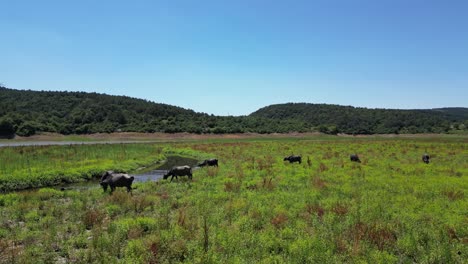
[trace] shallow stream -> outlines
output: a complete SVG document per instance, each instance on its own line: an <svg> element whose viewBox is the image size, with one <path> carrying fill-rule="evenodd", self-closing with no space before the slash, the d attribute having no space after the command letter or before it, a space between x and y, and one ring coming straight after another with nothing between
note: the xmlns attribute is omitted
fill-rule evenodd
<svg viewBox="0 0 468 264"><path fill-rule="evenodd" d="M154 165L150 167L146 167L140 168L128 174L135 177L134 182L135 183L151 181L156 181L163 178L163 175L170 169L174 166L190 165L195 170L198 161L192 158L183 157L179 156L169 156L166 160L159 162ZM84 182L65 184L52 187L56 189L69 190L75 190L95 188L100 188L99 179L95 179L88 181Z"/></svg>

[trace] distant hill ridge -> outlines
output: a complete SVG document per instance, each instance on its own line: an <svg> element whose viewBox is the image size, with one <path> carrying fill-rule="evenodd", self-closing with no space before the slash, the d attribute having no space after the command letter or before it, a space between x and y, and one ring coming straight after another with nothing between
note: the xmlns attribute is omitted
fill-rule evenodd
<svg viewBox="0 0 468 264"><path fill-rule="evenodd" d="M278 133L319 131L332 134L340 133L357 134L392 133L442 133L452 130L465 130L468 125L468 108L444 108L424 110L371 109L325 104L292 103L273 105L262 108L247 116L215 116L175 106L124 96L116 96L94 93L18 90L0 87L0 136L6 137L14 135L28 136L41 132L54 132L64 134L80 134L123 131L140 132L160 132L173 133L178 132L201 133Z"/></svg>
<svg viewBox="0 0 468 264"><path fill-rule="evenodd" d="M468 108L449 108L427 109L404 110L396 109L373 109L358 107L323 104L295 103L286 103L267 106L260 109L251 114L250 116L281 120L288 119L302 121L312 126L318 127L323 132L342 132L356 134L405 133L423 133L432 132L439 133L446 132L452 128L464 127L468 118Z"/></svg>
<svg viewBox="0 0 468 264"><path fill-rule="evenodd" d="M458 107L447 107L445 108L435 108L430 110L434 111L441 112L447 115L451 118L455 118L457 120L467 120L468 118L468 108Z"/></svg>
<svg viewBox="0 0 468 264"><path fill-rule="evenodd" d="M77 134L123 132L159 132L174 133L178 132L201 133L242 133L246 132L259 133L270 133L274 132L285 133L291 131L306 131L306 125L301 122L285 120L279 122L275 120L247 116L235 117L221 117L197 112L179 107L123 96L115 96L95 93L77 92L43 91L18 90L0 87L0 134L4 137L11 137L13 133L23 136L29 136L41 132L54 132L64 134Z"/></svg>

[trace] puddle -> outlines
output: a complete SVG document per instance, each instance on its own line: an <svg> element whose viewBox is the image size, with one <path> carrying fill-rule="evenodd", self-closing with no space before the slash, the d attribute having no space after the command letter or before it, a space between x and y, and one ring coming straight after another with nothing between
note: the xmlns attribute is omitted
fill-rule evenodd
<svg viewBox="0 0 468 264"><path fill-rule="evenodd" d="M168 171L166 170L153 170L146 173L140 174L129 174L135 177L134 182L139 182L156 181L163 178L163 175Z"/></svg>

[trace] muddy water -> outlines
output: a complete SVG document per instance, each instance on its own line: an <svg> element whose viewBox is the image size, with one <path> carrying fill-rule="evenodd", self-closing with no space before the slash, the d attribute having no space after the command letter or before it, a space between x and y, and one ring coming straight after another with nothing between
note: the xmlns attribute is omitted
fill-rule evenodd
<svg viewBox="0 0 468 264"><path fill-rule="evenodd" d="M128 174L135 177L134 182L139 182L156 181L163 178L163 175L170 169L174 166L190 165L194 169L196 170L197 160L190 158L183 157L177 156L169 156L167 159L153 166L146 168L141 168L137 170ZM84 182L67 184L53 187L57 189L74 190L83 190L93 188L100 188L99 179Z"/></svg>

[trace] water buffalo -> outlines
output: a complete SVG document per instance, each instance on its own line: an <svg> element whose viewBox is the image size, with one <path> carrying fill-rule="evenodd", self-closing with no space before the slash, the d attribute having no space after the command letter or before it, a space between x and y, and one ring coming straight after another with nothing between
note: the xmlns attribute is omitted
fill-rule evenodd
<svg viewBox="0 0 468 264"><path fill-rule="evenodd" d="M214 159L214 158L212 159L207 159L197 165L199 167L210 166L214 166L218 167L218 159Z"/></svg>
<svg viewBox="0 0 468 264"><path fill-rule="evenodd" d="M427 164L430 162L430 156L428 154L424 154L422 157L423 162Z"/></svg>
<svg viewBox="0 0 468 264"><path fill-rule="evenodd" d="M106 193L107 189L109 185L111 189L111 194L112 194L116 187L125 187L127 188L127 192L130 192L132 188L131 187L134 177L127 174L119 173L115 173L112 171L106 171L102 176L100 183L100 184L103 188Z"/></svg>
<svg viewBox="0 0 468 264"><path fill-rule="evenodd" d="M301 164L302 160L301 156L298 155L298 156L291 155L291 156L286 157L282 160L285 161L289 161L290 163L297 162L300 164Z"/></svg>
<svg viewBox="0 0 468 264"><path fill-rule="evenodd" d="M173 176L171 178L171 183L172 181L175 176L177 180L178 178L178 176L188 176L191 181L192 179L192 170L190 166L186 165L184 166L176 166L174 167L165 174L164 173L163 179L167 179L169 176Z"/></svg>
<svg viewBox="0 0 468 264"><path fill-rule="evenodd" d="M351 156L350 154L350 159L352 162L356 162L360 163L361 162L357 154L352 154Z"/></svg>

